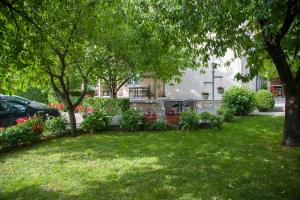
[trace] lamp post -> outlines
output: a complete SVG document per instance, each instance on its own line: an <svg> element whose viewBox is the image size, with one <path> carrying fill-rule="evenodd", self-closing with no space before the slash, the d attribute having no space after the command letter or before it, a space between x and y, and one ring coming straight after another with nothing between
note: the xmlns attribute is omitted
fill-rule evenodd
<svg viewBox="0 0 300 200"><path fill-rule="evenodd" d="M219 64L215 62L213 62L212 65L212 81L208 82L203 82L206 84L212 84L212 114L215 114L215 103L214 105L215 99L215 94L214 96L215 90L215 79L220 78L220 79L224 77L222 76L216 76L215 74L215 70Z"/></svg>

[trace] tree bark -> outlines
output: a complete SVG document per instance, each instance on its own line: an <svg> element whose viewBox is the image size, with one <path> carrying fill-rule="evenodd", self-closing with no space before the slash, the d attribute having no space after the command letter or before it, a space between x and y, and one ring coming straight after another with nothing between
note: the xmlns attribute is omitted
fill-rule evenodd
<svg viewBox="0 0 300 200"><path fill-rule="evenodd" d="M70 123L70 128L71 136L76 136L77 132L76 119L75 115L75 111L73 107L68 107L67 109L69 117Z"/></svg>
<svg viewBox="0 0 300 200"><path fill-rule="evenodd" d="M118 98L117 97L117 92L119 92L113 89L110 91L110 97L114 99Z"/></svg>
<svg viewBox="0 0 300 200"><path fill-rule="evenodd" d="M267 50L271 57L277 69L280 78L283 84L285 92L286 97L285 114L285 118L283 138L282 144L286 146L300 146L300 84L298 80L294 78L289 65L286 59L286 57L280 45L276 43L267 43Z"/></svg>
<svg viewBox="0 0 300 200"><path fill-rule="evenodd" d="M300 97L300 93L296 93L298 94L292 95L287 94L286 96L285 115L284 134L282 144L288 146L300 146Z"/></svg>

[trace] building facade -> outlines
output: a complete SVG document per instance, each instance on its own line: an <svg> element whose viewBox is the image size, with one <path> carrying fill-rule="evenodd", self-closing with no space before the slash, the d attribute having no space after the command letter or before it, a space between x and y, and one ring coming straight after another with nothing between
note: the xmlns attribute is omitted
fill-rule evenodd
<svg viewBox="0 0 300 200"><path fill-rule="evenodd" d="M246 84L236 80L235 75L238 73L246 74L248 72L246 68L247 63L245 59L235 58L233 52L228 51L224 57L220 58L212 58L207 68L200 67L196 70L188 69L182 72L183 74L182 79L180 83L171 82L165 83L163 81L151 79L151 77L146 77L136 81L130 81L119 90L118 97L134 99L144 99L155 98L178 99L185 100L189 99L198 100L212 100L213 96L215 100L221 100L222 96L218 91L218 88L222 88L225 90L232 86L246 86L254 90L258 90L261 83L256 78ZM99 82L96 93L98 97L109 97L109 91ZM208 99L204 99L203 93L208 93ZM230 60L230 66L225 64ZM213 70L215 64L219 65Z"/></svg>

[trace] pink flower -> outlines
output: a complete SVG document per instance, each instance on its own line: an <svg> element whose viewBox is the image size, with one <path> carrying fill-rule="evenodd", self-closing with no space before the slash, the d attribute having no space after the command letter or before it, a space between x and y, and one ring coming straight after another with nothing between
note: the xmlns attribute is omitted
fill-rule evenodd
<svg viewBox="0 0 300 200"><path fill-rule="evenodd" d="M94 109L90 107L88 107L87 109L86 107L86 112L91 113L95 112L94 111Z"/></svg>

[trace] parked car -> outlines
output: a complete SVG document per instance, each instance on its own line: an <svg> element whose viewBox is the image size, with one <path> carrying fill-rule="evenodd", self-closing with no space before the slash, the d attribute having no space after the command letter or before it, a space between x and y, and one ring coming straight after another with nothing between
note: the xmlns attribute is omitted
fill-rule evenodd
<svg viewBox="0 0 300 200"><path fill-rule="evenodd" d="M0 127L7 127L16 124L16 119L26 117L32 116L36 114L40 115L41 117L46 118L47 116L51 116L56 117L60 116L59 110L54 108L51 108L46 105L41 103L28 100L21 97L11 96L7 96L1 95L0 98Z"/></svg>

